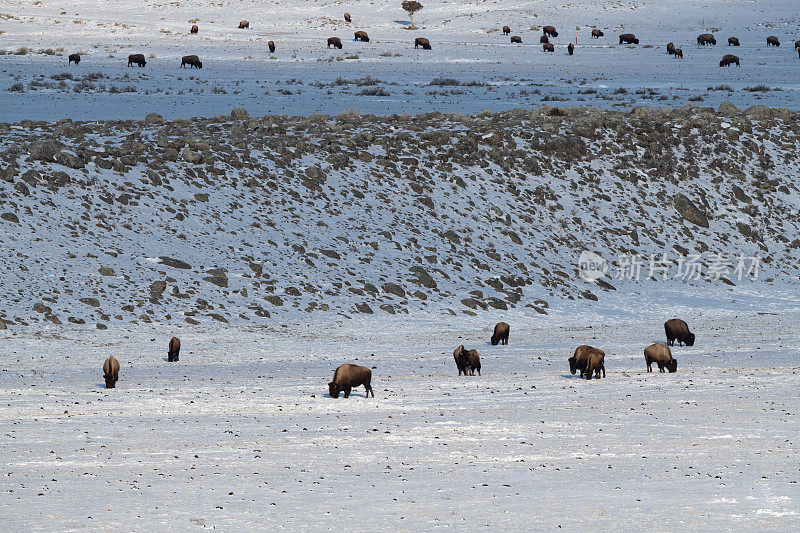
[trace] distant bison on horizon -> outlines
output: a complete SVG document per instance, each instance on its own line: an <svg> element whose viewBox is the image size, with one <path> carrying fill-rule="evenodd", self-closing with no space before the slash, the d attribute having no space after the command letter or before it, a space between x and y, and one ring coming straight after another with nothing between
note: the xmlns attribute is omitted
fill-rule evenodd
<svg viewBox="0 0 800 533"><path fill-rule="evenodd" d="M73 62L77 65L79 64L81 60L81 56L77 53L73 53L68 56L68 65L73 63Z"/></svg>
<svg viewBox="0 0 800 533"><path fill-rule="evenodd" d="M771 36L767 37L767 46L771 46L780 47L780 43L777 37L775 36Z"/></svg>
<svg viewBox="0 0 800 533"><path fill-rule="evenodd" d="M507 345L510 329L510 325L504 322L498 322L494 328L493 334L490 340L492 345L496 345L499 343L503 345Z"/></svg>
<svg viewBox="0 0 800 533"><path fill-rule="evenodd" d="M190 33L193 34L197 34L199 30L198 26L196 25L192 25L191 30L190 28Z"/></svg>
<svg viewBox="0 0 800 533"><path fill-rule="evenodd" d="M425 50L431 50L431 46L429 40L426 38L421 37L417 37L416 39L415 37L415 49L421 47Z"/></svg>
<svg viewBox="0 0 800 533"><path fill-rule="evenodd" d="M716 40L712 34L702 34L697 37L697 41L698 45L704 46L709 45L716 45Z"/></svg>
<svg viewBox="0 0 800 533"><path fill-rule="evenodd" d="M130 67L135 64L139 67L146 67L146 62L144 54L131 54L128 58L128 62L127 66Z"/></svg>
<svg viewBox="0 0 800 533"><path fill-rule="evenodd" d="M509 35L511 32L511 30L509 26L503 26L502 31L504 35Z"/></svg>
<svg viewBox="0 0 800 533"><path fill-rule="evenodd" d="M274 53L276 48L274 41L269 41L268 44L268 48L270 53Z"/></svg>
<svg viewBox="0 0 800 533"><path fill-rule="evenodd" d="M554 37L558 37L558 34L559 35L554 26L544 26L542 29L543 33L549 36Z"/></svg>
<svg viewBox="0 0 800 533"><path fill-rule="evenodd" d="M677 372L677 360L673 358L669 347L661 343L654 343L644 349L644 354L647 368L647 372L652 372L652 365L655 361L659 369L659 372L664 373L665 368L671 373Z"/></svg>
<svg viewBox="0 0 800 533"><path fill-rule="evenodd" d="M630 34L623 34L619 35L619 44L639 44L639 39L634 36L636 35L628 33Z"/></svg>
<svg viewBox="0 0 800 533"><path fill-rule="evenodd" d="M604 36L604 32L598 29L593 29L591 32L591 37L594 38L599 38Z"/></svg>
<svg viewBox="0 0 800 533"><path fill-rule="evenodd" d="M676 339L679 344L683 343L687 346L693 346L695 342L695 335L690 331L686 322L680 319L670 319L665 322L664 326L668 345L673 346Z"/></svg>
<svg viewBox="0 0 800 533"><path fill-rule="evenodd" d="M332 37L327 39L327 46L329 49L332 45L333 46L338 49L342 49L342 43L339 37Z"/></svg>
<svg viewBox="0 0 800 533"><path fill-rule="evenodd" d="M354 41L369 42L370 42L368 35L365 31L356 31L354 34Z"/></svg>
<svg viewBox="0 0 800 533"><path fill-rule="evenodd" d="M510 38L510 42L513 43L521 44L523 42L521 37L519 36L513 36Z"/></svg>
<svg viewBox="0 0 800 533"><path fill-rule="evenodd" d="M169 343L168 348L168 362L179 362L179 355L181 346L180 341L177 337L172 337Z"/></svg>
<svg viewBox="0 0 800 533"><path fill-rule="evenodd" d="M740 66L740 62L739 57L731 54L725 54L719 64L720 67L726 67L734 63L738 66Z"/></svg>
<svg viewBox="0 0 800 533"><path fill-rule="evenodd" d="M352 388L363 385L365 388L365 398L369 398L371 392L374 399L374 392L371 386L371 369L363 366L348 364L342 364L335 371L333 379L329 384L329 394L331 398L338 398L340 392L344 391L344 398L348 398Z"/></svg>
<svg viewBox="0 0 800 533"><path fill-rule="evenodd" d="M185 68L186 64L190 66L190 68L195 68L202 69L203 64L202 63L197 55L188 55L182 57L181 68Z"/></svg>
<svg viewBox="0 0 800 533"><path fill-rule="evenodd" d="M103 368L104 377L107 389L114 388L118 379L118 375L120 366L118 360L114 356L110 356L104 361Z"/></svg>
<svg viewBox="0 0 800 533"><path fill-rule="evenodd" d="M250 27L250 25L249 21L245 20L241 20L238 26L238 29L249 29Z"/></svg>
<svg viewBox="0 0 800 533"><path fill-rule="evenodd" d="M550 52L550 53L554 52L554 45L551 43L546 43L544 44L543 45L543 51L546 52Z"/></svg>
<svg viewBox="0 0 800 533"><path fill-rule="evenodd" d="M729 37L728 40L728 46L740 46L739 39L735 37Z"/></svg>

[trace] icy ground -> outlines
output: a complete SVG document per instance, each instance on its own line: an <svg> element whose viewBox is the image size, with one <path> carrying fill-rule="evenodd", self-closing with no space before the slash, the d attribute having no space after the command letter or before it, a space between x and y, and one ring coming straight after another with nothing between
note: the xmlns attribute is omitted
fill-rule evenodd
<svg viewBox="0 0 800 533"><path fill-rule="evenodd" d="M141 118L151 110L168 118L212 115L243 106L253 114L308 115L315 112L333 114L352 109L374 114L500 110L551 102L561 105L623 106L641 105L674 106L694 102L715 107L727 100L743 108L758 103L798 109L800 60L792 44L800 38L795 0L749 1L719 0L704 2L642 0L638 2L598 0L570 3L506 0L501 2L447 1L427 5L416 16L417 30L410 30L399 0L356 2L294 0L279 2L162 2L6 0L0 4L0 65L1 121L72 118L85 120ZM544 53L539 42L542 25L555 25L560 32L553 55ZM204 62L203 70L179 70L181 56L196 53ZM151 56L145 69L125 67L130 52ZM720 68L717 63L726 52L741 56L742 67ZM694 39L702 32L714 32L718 45L700 48ZM642 42L637 46L618 46L619 33L634 32ZM415 50L412 44L416 35L430 38L433 51ZM508 24L525 44L512 45L499 29ZM684 60L675 60L664 51L668 41L683 49ZM80 67L67 67L67 54L78 51L84 54ZM326 49L325 42L331 35L342 38L344 50ZM353 43L354 30L368 30L371 43ZM767 35L777 35L783 44L779 49L765 46ZM576 55L567 56L566 44L577 39ZM590 39L592 27L606 32L602 39ZM741 47L726 46L728 36L738 36ZM250 20L251 30L235 29L242 18ZM370 75L371 86L351 83ZM194 20L201 29L195 36L188 33ZM274 55L266 50L270 39L278 46ZM345 10L354 16L351 24L342 19Z"/></svg>
<svg viewBox="0 0 800 533"><path fill-rule="evenodd" d="M183 343L180 363L166 363L167 338L176 331L160 327L100 332L91 330L7 333L0 351L0 442L1 472L0 522L4 531L103 529L182 531L189 529L260 530L267 526L313 529L416 530L482 528L518 530L568 528L600 530L752 530L795 531L800 527L798 350L798 312L774 314L700 312L689 318L699 342L693 347L674 347L678 374L646 374L642 349L652 341L663 341L662 319L619 322L544 317L512 322L509 346L489 346L490 320L366 318L341 324L289 323L287 327L206 329L179 332ZM373 367L375 399L364 400L362 387L347 400L326 397L326 383L342 361ZM607 378L588 382L569 374L566 359L583 342L606 349ZM483 376L457 377L451 353L459 342L481 351ZM122 364L118 389L104 390L100 365L112 353Z"/></svg>

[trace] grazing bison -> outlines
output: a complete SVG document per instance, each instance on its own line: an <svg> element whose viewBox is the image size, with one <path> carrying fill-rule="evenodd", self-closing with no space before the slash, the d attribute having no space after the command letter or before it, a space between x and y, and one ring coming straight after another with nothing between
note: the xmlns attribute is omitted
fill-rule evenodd
<svg viewBox="0 0 800 533"><path fill-rule="evenodd" d="M591 32L591 37L594 38L599 38L604 36L604 32L598 29L593 29Z"/></svg>
<svg viewBox="0 0 800 533"><path fill-rule="evenodd" d="M644 354L647 367L647 372L652 372L652 364L653 362L657 363L660 372L663 373L666 367L671 374L677 371L677 360L673 358L669 347L660 343L654 343L644 349Z"/></svg>
<svg viewBox="0 0 800 533"><path fill-rule="evenodd" d="M520 36L513 36L510 38L510 42L513 43L517 43L521 44L522 42L522 40Z"/></svg>
<svg viewBox="0 0 800 533"><path fill-rule="evenodd" d="M573 375L580 369L580 377L583 378L586 368L589 354L596 349L587 345L580 345L575 351L573 356L568 359L570 367L570 371Z"/></svg>
<svg viewBox="0 0 800 533"><path fill-rule="evenodd" d="M421 47L425 50L431 50L431 46L429 40L426 38L418 37L416 38L415 39L415 49Z"/></svg>
<svg viewBox="0 0 800 533"><path fill-rule="evenodd" d="M554 37L558 37L558 33L554 27L552 26L544 26L542 29L543 33L550 36Z"/></svg>
<svg viewBox="0 0 800 533"><path fill-rule="evenodd" d="M695 334L691 333L686 322L680 319L669 319L664 325L668 345L673 346L675 340L688 346L693 346L695 341Z"/></svg>
<svg viewBox="0 0 800 533"><path fill-rule="evenodd" d="M345 12L344 15L344 20L349 23L351 22L351 14L350 16L349 12Z"/></svg>
<svg viewBox="0 0 800 533"><path fill-rule="evenodd" d="M362 385L365 386L365 398L368 398L371 392L374 399L374 392L371 386L371 371L368 367L350 364L343 364L336 369L333 379L328 385L330 398L338 398L340 392L344 391L344 398L348 398L352 388Z"/></svg>
<svg viewBox="0 0 800 533"><path fill-rule="evenodd" d="M771 36L767 37L767 46L772 46L779 47L780 43L777 37L775 36Z"/></svg>
<svg viewBox="0 0 800 533"><path fill-rule="evenodd" d="M502 31L504 35L509 35L511 32L510 27L508 26L503 26Z"/></svg>
<svg viewBox="0 0 800 533"><path fill-rule="evenodd" d="M734 63L738 66L740 66L740 62L739 57L731 54L725 54L719 64L720 67L726 67Z"/></svg>
<svg viewBox="0 0 800 533"><path fill-rule="evenodd" d="M716 40L712 34L702 34L697 37L697 41L698 45L704 46L709 45L716 45Z"/></svg>
<svg viewBox="0 0 800 533"><path fill-rule="evenodd" d="M666 50L668 54L673 55L675 50L675 47L673 42L669 42L666 47Z"/></svg>
<svg viewBox="0 0 800 533"><path fill-rule="evenodd" d="M543 34L544 35L540 36L540 44L548 43L549 41L549 39L547 35Z"/></svg>
<svg viewBox="0 0 800 533"><path fill-rule="evenodd" d="M673 53L675 58L678 58L683 59L683 54L682 49L678 48L676 48Z"/></svg>
<svg viewBox="0 0 800 533"><path fill-rule="evenodd" d="M182 57L181 68L185 68L186 65L188 65L192 68L197 68L202 69L202 63L197 55L188 55Z"/></svg>
<svg viewBox="0 0 800 533"><path fill-rule="evenodd" d="M127 66L130 67L134 64L138 65L140 67L145 67L146 63L145 58L143 54L131 54L128 58L128 62Z"/></svg>
<svg viewBox="0 0 800 533"><path fill-rule="evenodd" d="M172 337L169 343L168 350L168 362L179 362L180 340L176 337Z"/></svg>
<svg viewBox="0 0 800 533"><path fill-rule="evenodd" d="M735 37L729 37L728 40L728 46L740 46L739 39Z"/></svg>
<svg viewBox="0 0 800 533"><path fill-rule="evenodd" d="M491 338L491 344L496 345L499 343L503 345L508 345L508 340L510 328L509 324L504 322L500 322L495 325L494 332Z"/></svg>
<svg viewBox="0 0 800 533"><path fill-rule="evenodd" d="M600 379L602 371L602 377L605 378L606 376L604 365L604 358L605 354L602 350L594 349L588 353L585 374L587 380L592 379L592 374L595 374L596 379Z"/></svg>
<svg viewBox="0 0 800 533"><path fill-rule="evenodd" d="M567 47L568 53L570 56L573 55L575 47L573 43L569 43Z"/></svg>
<svg viewBox="0 0 800 533"><path fill-rule="evenodd" d="M800 40L799 40L794 43L794 48L798 50L800 50Z"/></svg>
<svg viewBox="0 0 800 533"><path fill-rule="evenodd" d="M274 53L276 48L275 45L274 41L269 41L268 44L268 48L270 53Z"/></svg>
<svg viewBox="0 0 800 533"><path fill-rule="evenodd" d="M73 62L77 65L79 64L81 60L81 56L77 53L73 53L68 56L68 65L73 63Z"/></svg>
<svg viewBox="0 0 800 533"><path fill-rule="evenodd" d="M106 383L106 389L115 388L116 381L118 381L119 365L120 367L118 360L113 356L109 356L106 360L103 365L104 378Z"/></svg>
<svg viewBox="0 0 800 533"><path fill-rule="evenodd" d="M199 30L198 26L196 25L192 25L191 30L190 28L190 33L193 34L197 34Z"/></svg>
<svg viewBox="0 0 800 533"><path fill-rule="evenodd" d="M370 40L367 33L364 31L358 31L354 33L354 41L356 41L369 42Z"/></svg>
<svg viewBox="0 0 800 533"><path fill-rule="evenodd" d="M551 43L546 43L544 44L543 45L543 51L546 52L554 52L554 45Z"/></svg>
<svg viewBox="0 0 800 533"><path fill-rule="evenodd" d="M250 27L249 21L245 20L241 20L239 24L238 29L249 29Z"/></svg>
<svg viewBox="0 0 800 533"><path fill-rule="evenodd" d="M342 43L339 37L332 37L327 39L327 47L329 48L332 46L336 47L334 48L342 49Z"/></svg>
<svg viewBox="0 0 800 533"><path fill-rule="evenodd" d="M454 357L460 376L462 372L465 376L470 375L474 376L476 370L479 376L481 367L479 354L476 349L466 350L464 346L462 344L454 350Z"/></svg>
<svg viewBox="0 0 800 533"><path fill-rule="evenodd" d="M636 38L634 34L622 34L620 35L619 36L619 44L639 44L639 39Z"/></svg>

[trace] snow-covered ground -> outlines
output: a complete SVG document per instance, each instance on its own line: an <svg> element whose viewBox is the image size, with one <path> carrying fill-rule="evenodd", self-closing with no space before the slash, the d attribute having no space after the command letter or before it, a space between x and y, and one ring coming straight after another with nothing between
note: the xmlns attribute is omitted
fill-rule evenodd
<svg viewBox="0 0 800 533"><path fill-rule="evenodd" d="M277 2L241 1L158 2L6 0L0 4L0 48L8 53L0 57L1 122L28 119L93 119L140 118L152 110L166 117L210 116L240 106L257 115L274 114L307 115L316 112L332 114L352 109L375 114L501 110L547 102L605 107L641 105L672 106L693 102L714 106L728 100L741 107L760 103L797 109L800 98L800 59L792 44L800 38L799 21L794 0L762 2L723 0L701 2L644 0L637 2L598 0L562 4L542 1L445 1L427 5L416 15L417 30L408 30L408 18L399 1L345 2L297 0ZM543 53L539 40L542 25L557 26L556 53ZM203 70L179 69L181 56L196 53L204 62ZM125 67L129 53L151 54L145 69ZM742 67L719 68L719 59L728 52L742 57ZM695 38L702 32L714 32L718 46L698 47ZM638 46L618 45L618 34L633 32L641 39ZM417 35L431 39L433 51L414 50L412 43ZM675 60L664 51L668 41L683 49L684 60ZM524 42L513 46L499 29L507 24ZM327 37L339 36L345 45L341 51L325 48ZM369 76L376 85L355 87L341 82ZM67 54L78 51L84 54L80 66L67 67ZM369 31L371 43L352 42L355 29ZM779 36L781 48L765 46L767 35ZM592 39L589 32L596 27L606 32L602 39ZM576 55L567 55L566 44L577 39ZM727 47L728 36L739 37L741 47ZM236 29L241 19L249 19L251 30ZM274 55L266 50L270 39L278 46ZM193 20L197 22L199 34L188 33ZM345 10L354 16L350 24L343 21ZM23 47L31 50L25 55L16 55ZM451 80L440 86L435 80Z"/></svg>
<svg viewBox="0 0 800 533"><path fill-rule="evenodd" d="M698 339L694 347L674 347L679 366L677 374L646 374L642 348L663 338L662 320L591 321L582 316L512 321L509 346L489 346L490 317L410 320L364 318L336 324L288 323L287 327L202 329L179 332L183 345L180 363L165 362L167 340L176 330L159 327L99 332L88 330L14 333L1 341L0 455L3 459L0 510L4 531L97 529L179 531L190 529L260 530L268 526L320 530L348 528L416 530L482 528L520 530L565 528L587 530L751 530L796 531L800 526L798 380L798 313L693 313L690 324ZM337 364L351 362L372 367L375 399L364 399L362 387L345 400L327 398L327 385ZM607 379L584 381L568 373L567 357L583 342L606 350ZM461 342L481 352L483 376L457 377L451 350ZM101 364L110 353L122 363L118 389L103 390Z"/></svg>

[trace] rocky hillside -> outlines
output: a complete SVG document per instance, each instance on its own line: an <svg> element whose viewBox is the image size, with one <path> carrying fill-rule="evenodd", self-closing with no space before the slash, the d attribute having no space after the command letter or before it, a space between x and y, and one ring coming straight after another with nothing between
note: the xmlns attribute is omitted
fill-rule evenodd
<svg viewBox="0 0 800 533"><path fill-rule="evenodd" d="M653 280L615 279L613 268L593 284L577 276L578 255L588 249L612 262L621 254L667 254L674 263L694 254L726 253L760 255L759 291L781 291L797 283L800 254L798 170L799 113L759 106L742 111L725 104L717 111L706 107L622 112L550 107L480 115L361 116L357 114L249 117L242 109L220 117L165 122L154 114L141 121L0 124L0 228L4 265L0 295L0 328L55 324L99 327L144 322L207 324L219 322L262 324L279 317L314 315L397 314L429 311L458 314L492 312L550 313L568 300L592 305L655 285ZM718 279L664 281L676 290L733 291L752 286L727 272Z"/></svg>

